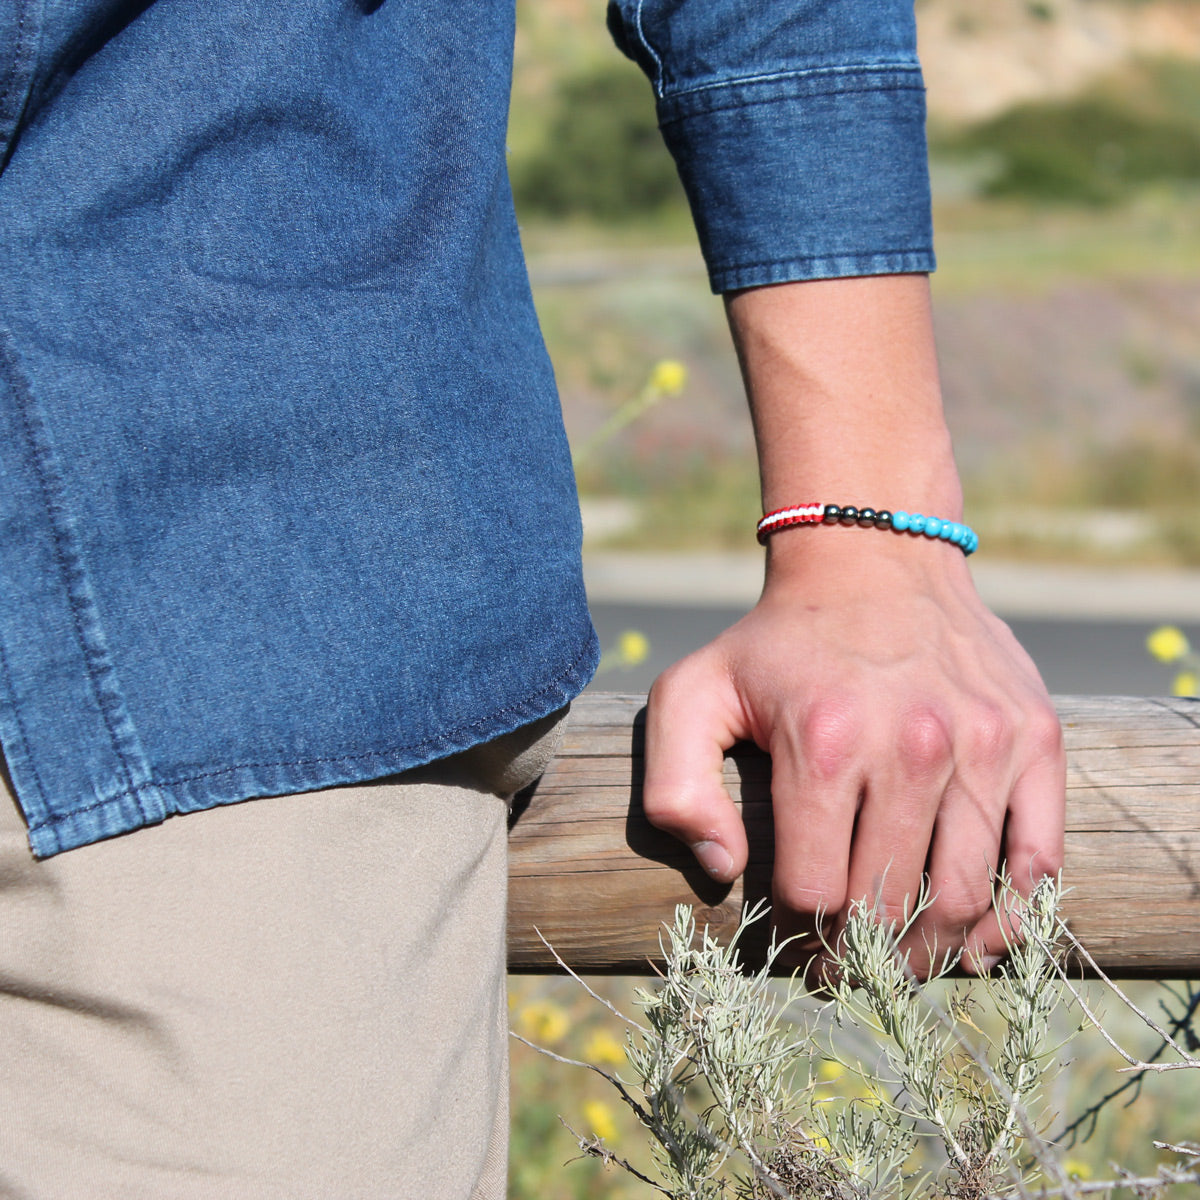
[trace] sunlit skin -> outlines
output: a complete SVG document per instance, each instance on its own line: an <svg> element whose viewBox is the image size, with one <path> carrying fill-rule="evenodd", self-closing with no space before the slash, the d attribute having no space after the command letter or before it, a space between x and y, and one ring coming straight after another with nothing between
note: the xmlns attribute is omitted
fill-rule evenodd
<svg viewBox="0 0 1200 1200"><path fill-rule="evenodd" d="M666 671L651 689L646 731L645 809L650 822L687 842L714 879L731 882L747 865L746 832L721 780L723 752L739 740L750 740L772 755L776 851L773 885L776 924L784 934L813 929L816 913L825 913L834 932L855 897L879 902L884 914L900 917L911 904L926 872L935 898L905 941L915 970L926 973L931 953L966 948L968 966L987 970L1004 954L1006 931L991 904L993 874L1002 862L1021 891L1061 867L1066 767L1058 721L1036 668L1004 624L981 604L962 551L947 543L888 531L820 525L783 530L768 541L764 590L756 608L719 638ZM909 510L961 521L962 498L941 403L927 277L911 275L803 282L749 290L726 299L759 445L764 510L812 501Z"/></svg>

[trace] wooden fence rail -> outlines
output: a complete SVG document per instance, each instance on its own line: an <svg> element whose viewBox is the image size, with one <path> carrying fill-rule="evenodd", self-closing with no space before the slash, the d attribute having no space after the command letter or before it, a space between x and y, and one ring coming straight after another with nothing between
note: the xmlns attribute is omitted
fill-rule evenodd
<svg viewBox="0 0 1200 1200"><path fill-rule="evenodd" d="M752 747L737 747L726 759L725 780L748 826L752 860L744 877L731 887L716 885L696 867L688 850L648 825L640 809L642 696L599 693L575 701L560 750L540 783L514 818L510 838L510 969L525 973L556 969L536 929L576 971L645 974L659 957L658 933L678 902L692 903L700 920L726 933L735 927L743 901L768 896L772 850L768 758ZM1200 702L1178 699L1058 697L1056 702L1064 727L1069 765L1064 909L1070 925L1106 972L1120 976L1200 977Z"/></svg>

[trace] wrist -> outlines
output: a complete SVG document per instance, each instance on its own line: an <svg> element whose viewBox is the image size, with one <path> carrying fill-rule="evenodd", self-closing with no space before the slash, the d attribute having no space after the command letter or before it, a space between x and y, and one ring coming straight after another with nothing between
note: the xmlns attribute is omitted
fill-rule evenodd
<svg viewBox="0 0 1200 1200"><path fill-rule="evenodd" d="M958 521L962 518L963 496L949 436L944 424L918 428L913 424L872 422L869 416L859 416L853 428L840 428L836 414L828 418L834 429L814 431L811 436L800 436L799 431L760 445L763 512L808 501L879 510L921 512Z"/></svg>
<svg viewBox="0 0 1200 1200"><path fill-rule="evenodd" d="M824 590L842 583L850 594L867 587L873 592L906 587L919 579L924 587L929 579L970 582L964 547L943 538L879 527L825 522L784 527L766 538L766 581L768 588L791 587L809 593L816 582Z"/></svg>
<svg viewBox="0 0 1200 1200"><path fill-rule="evenodd" d="M878 510L865 506L808 503L796 506L789 506L766 513L757 523L757 538L764 545L771 536L797 526L824 524L873 529L883 532L890 531L945 541L957 546L968 556L978 548L978 536L964 523L930 514L911 514L904 510Z"/></svg>

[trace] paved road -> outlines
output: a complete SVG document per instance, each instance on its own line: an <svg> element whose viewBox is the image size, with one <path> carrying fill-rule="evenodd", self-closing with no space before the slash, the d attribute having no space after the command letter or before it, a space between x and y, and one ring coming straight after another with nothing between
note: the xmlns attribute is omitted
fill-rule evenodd
<svg viewBox="0 0 1200 1200"><path fill-rule="evenodd" d="M1144 646L1146 634L1162 622L1180 625L1195 646L1200 646L1200 571L1127 570L988 562L971 563L975 581L986 603L1007 620L1039 666L1051 692L1061 694L1163 695L1169 692L1173 671L1149 658ZM661 669L712 638L752 607L762 582L762 552L681 554L594 552L585 555L585 574L595 622L604 647L612 646L622 630L638 630L650 640L649 660L634 668L614 666L601 672L593 686L605 690L645 691Z"/></svg>
<svg viewBox="0 0 1200 1200"><path fill-rule="evenodd" d="M1052 694L1087 694L1163 695L1170 691L1171 670L1151 660L1144 648L1145 635L1159 622L1158 617L1109 619L1105 618L1070 619L1020 616L1009 618L1009 623L1038 665ZM641 666L605 668L591 687L611 691L645 691L659 671L679 657L704 644L746 611L746 606L709 607L625 602L593 601L593 618L603 646L612 646L621 632L633 628L649 638L650 656ZM1200 645L1200 622L1180 623L1194 645Z"/></svg>

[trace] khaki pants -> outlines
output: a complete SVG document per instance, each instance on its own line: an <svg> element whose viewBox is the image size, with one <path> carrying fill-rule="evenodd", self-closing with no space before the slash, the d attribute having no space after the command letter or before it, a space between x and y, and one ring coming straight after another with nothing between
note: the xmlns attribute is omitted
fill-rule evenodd
<svg viewBox="0 0 1200 1200"><path fill-rule="evenodd" d="M378 782L216 808L38 862L29 854L22 822L11 797L0 789L0 1197L13 1200L427 1200L504 1196L507 1140L507 1028L504 937L506 799L540 773L557 741L561 713L440 764Z"/></svg>

